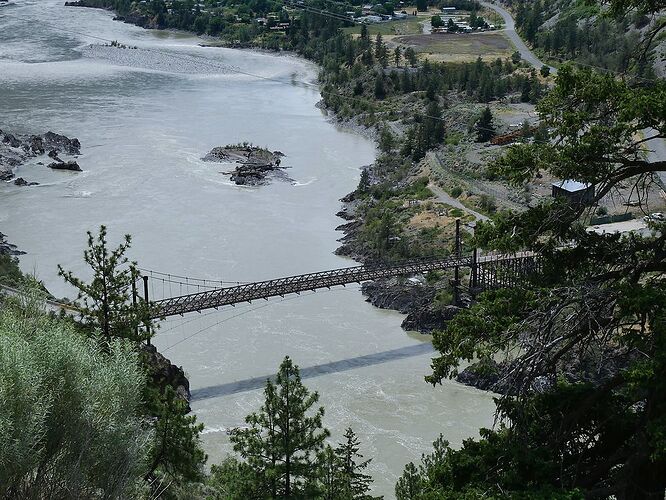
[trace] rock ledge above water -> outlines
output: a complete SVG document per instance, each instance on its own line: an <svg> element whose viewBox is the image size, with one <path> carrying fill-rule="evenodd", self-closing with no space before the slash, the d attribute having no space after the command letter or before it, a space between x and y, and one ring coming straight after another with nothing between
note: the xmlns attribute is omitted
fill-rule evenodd
<svg viewBox="0 0 666 500"><path fill-rule="evenodd" d="M284 172L285 167L279 166L284 155L281 151L271 151L267 149L254 146L248 143L239 144L213 148L202 160L208 162L235 164L234 170L222 173L227 174L235 184L246 186L259 186L268 184L273 178L285 181L293 181Z"/></svg>

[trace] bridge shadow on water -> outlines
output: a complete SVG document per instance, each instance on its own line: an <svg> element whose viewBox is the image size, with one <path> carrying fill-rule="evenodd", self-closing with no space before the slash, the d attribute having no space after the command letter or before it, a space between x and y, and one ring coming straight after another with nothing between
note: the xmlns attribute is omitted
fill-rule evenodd
<svg viewBox="0 0 666 500"><path fill-rule="evenodd" d="M342 372L358 368L375 365L434 352L432 344L428 342L351 358L302 368L300 369L301 377L304 379ZM218 385L199 388L191 391L191 398L193 402L255 390L264 387L268 378L272 378L275 374L271 374Z"/></svg>

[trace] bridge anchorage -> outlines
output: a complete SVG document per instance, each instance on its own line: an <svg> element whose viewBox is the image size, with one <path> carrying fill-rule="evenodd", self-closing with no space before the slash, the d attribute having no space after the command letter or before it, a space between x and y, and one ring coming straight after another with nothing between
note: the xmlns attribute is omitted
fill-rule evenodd
<svg viewBox="0 0 666 500"><path fill-rule="evenodd" d="M461 284L460 268L469 268L469 291L473 296L487 289L516 286L525 282L525 277L537 271L539 266L538 259L532 254L479 256L475 249L471 256L456 255L449 258L412 260L394 264L383 264L363 265L286 277L263 281L216 288L210 290L162 299L151 302L151 319L157 319L247 302L326 288L390 277L411 275L450 269L456 271L453 282L455 293L455 301L459 304ZM148 301L148 276L143 276L144 292L144 300Z"/></svg>

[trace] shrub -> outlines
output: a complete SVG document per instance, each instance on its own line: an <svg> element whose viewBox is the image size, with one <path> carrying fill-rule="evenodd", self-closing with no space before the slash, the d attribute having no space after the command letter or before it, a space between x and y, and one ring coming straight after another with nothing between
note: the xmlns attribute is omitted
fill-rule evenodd
<svg viewBox="0 0 666 500"><path fill-rule="evenodd" d="M143 473L144 449L150 435L138 416L144 378L138 366L137 357L130 344L120 341L110 342L107 354L99 350L97 341L83 337L65 320L46 317L33 303L25 308L7 307L0 313L0 418L0 498L113 498L126 497Z"/></svg>

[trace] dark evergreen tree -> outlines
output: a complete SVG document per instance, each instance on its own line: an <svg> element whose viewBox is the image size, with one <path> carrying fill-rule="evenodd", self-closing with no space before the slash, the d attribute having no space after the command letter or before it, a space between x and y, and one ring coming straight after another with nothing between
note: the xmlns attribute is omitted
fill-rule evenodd
<svg viewBox="0 0 666 500"><path fill-rule="evenodd" d="M495 129L494 129L492 112L488 106L482 111L482 112L475 125L477 136L477 142L486 142L490 140L495 134Z"/></svg>
<svg viewBox="0 0 666 500"><path fill-rule="evenodd" d="M289 357L285 357L278 371L275 383L268 379L266 384L264 404L259 411L248 416L246 420L250 428L241 430L231 437L234 448L254 471L258 474L266 488L265 493L272 498L314 497L317 492L317 481L319 474L318 458L324 447L324 441L330 433L322 427L323 406L310 413L319 398L318 393L312 393L302 384L298 367L294 365Z"/></svg>
<svg viewBox="0 0 666 500"><path fill-rule="evenodd" d="M363 455L359 453L359 447L360 443L357 437L351 428L347 428L344 435L345 441L339 444L335 451L339 463L338 476L340 498L359 499L367 499L370 486L372 481L371 477L363 472L367 467L372 459L362 460Z"/></svg>
<svg viewBox="0 0 666 500"><path fill-rule="evenodd" d="M88 232L88 247L84 252L84 259L92 271L92 280L88 284L69 271L65 271L59 264L58 269L59 275L78 290L78 300L82 300L80 307L81 314L86 320L87 327L97 328L108 342L112 337L131 338L137 340L137 332L139 325L146 322L147 312L146 306L136 306L132 304L132 286L140 276L135 262L131 262L125 255L131 244L131 235L125 235L123 243L113 250L108 248L106 227L102 225L96 238L92 233ZM149 327L145 335L151 335Z"/></svg>

